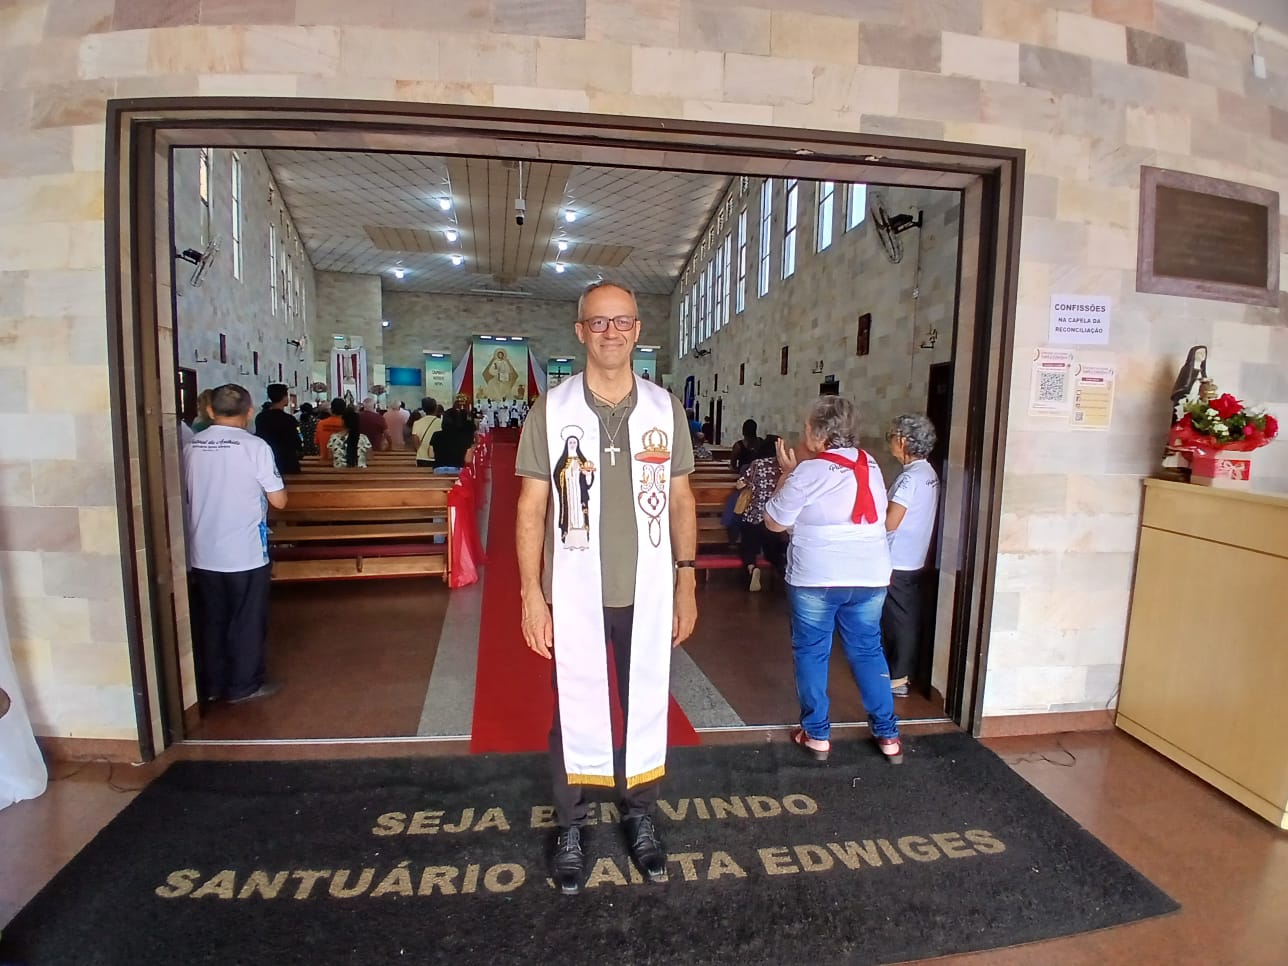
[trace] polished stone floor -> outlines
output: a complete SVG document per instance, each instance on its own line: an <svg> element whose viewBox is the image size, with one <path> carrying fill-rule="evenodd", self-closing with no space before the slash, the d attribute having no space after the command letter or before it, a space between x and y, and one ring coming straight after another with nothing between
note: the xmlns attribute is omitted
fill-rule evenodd
<svg viewBox="0 0 1288 966"><path fill-rule="evenodd" d="M1283 966L1288 954L1288 836L1125 735L1108 731L986 740L986 744L1042 792L1183 905L1177 914L1105 931L1007 949L940 959L934 962L994 966L1096 966L1154 964L1209 966ZM388 747L361 745L229 749L188 746L174 749L161 761L138 768L107 764L57 765L49 791L40 799L0 810L0 921L6 921L161 769L181 755L211 757L462 753L464 743L447 741ZM765 740L763 733L720 737L721 741Z"/></svg>

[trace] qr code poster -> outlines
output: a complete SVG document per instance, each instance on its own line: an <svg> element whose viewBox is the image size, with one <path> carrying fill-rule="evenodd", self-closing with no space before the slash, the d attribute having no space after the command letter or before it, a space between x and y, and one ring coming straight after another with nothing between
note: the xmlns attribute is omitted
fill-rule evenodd
<svg viewBox="0 0 1288 966"><path fill-rule="evenodd" d="M1030 415L1068 416L1072 409L1073 391L1072 387L1074 358L1074 352L1048 349L1038 349L1033 364L1029 408Z"/></svg>

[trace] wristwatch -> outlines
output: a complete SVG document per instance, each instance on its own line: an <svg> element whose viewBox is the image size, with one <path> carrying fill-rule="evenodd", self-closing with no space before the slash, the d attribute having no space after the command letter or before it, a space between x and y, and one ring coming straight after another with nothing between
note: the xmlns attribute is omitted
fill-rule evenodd
<svg viewBox="0 0 1288 966"><path fill-rule="evenodd" d="M674 565L677 569L682 568L695 568L696 564L695 560L675 560Z"/></svg>

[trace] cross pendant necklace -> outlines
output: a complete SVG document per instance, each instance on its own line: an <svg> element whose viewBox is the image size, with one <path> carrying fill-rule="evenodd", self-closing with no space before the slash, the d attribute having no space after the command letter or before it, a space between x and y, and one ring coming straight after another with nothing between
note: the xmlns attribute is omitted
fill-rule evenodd
<svg viewBox="0 0 1288 966"><path fill-rule="evenodd" d="M606 421L597 413L599 419L607 437L610 445L604 448L604 452L608 455L612 466L616 467L616 455L622 451L615 443L615 437L621 429L626 417L623 415L619 420L615 430L610 431Z"/></svg>

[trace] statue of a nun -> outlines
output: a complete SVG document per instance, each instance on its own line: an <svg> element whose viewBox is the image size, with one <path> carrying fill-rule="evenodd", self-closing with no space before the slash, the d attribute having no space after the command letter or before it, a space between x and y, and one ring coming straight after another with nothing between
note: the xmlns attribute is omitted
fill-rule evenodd
<svg viewBox="0 0 1288 966"><path fill-rule="evenodd" d="M1202 381L1207 379L1207 346L1197 345L1189 350L1185 363L1178 373L1171 395L1173 423L1178 421L1183 414L1183 408L1185 404L1199 399Z"/></svg>

